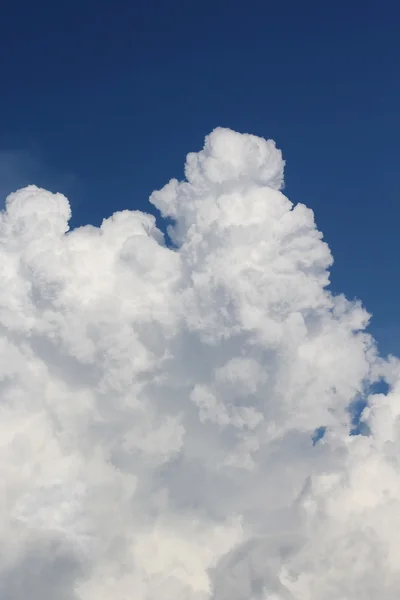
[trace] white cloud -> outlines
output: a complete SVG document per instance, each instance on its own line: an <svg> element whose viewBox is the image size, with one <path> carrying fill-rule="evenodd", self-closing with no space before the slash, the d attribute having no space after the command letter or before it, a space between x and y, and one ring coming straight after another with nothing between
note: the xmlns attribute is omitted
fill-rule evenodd
<svg viewBox="0 0 400 600"><path fill-rule="evenodd" d="M329 293L330 250L315 227L312 210L291 203L281 192L284 162L273 142L219 128L208 137L202 152L188 155L185 182L172 181L150 199L174 224L171 235L177 247L167 248L152 216L127 210L114 215L97 228L89 226L68 232L69 204L65 197L30 186L8 197L0 222L0 385L1 389L0 420L1 531L0 598L11 599L69 600L280 600L393 599L398 596L400 544L397 535L400 495L399 457L400 371L398 360L380 360L366 328L369 317L361 306ZM376 377L387 379L389 394L372 396L363 416L372 435L350 437L349 403L362 396ZM311 439L315 428L327 427L325 437L314 446Z"/></svg>

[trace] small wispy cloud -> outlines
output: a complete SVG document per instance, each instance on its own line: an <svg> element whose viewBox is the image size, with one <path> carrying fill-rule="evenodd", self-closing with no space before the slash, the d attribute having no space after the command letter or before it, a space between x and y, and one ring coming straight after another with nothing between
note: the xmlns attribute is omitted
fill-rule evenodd
<svg viewBox="0 0 400 600"><path fill-rule="evenodd" d="M76 182L76 178L73 174L63 173L56 173L47 165L38 152L14 149L0 148L0 208L4 207L5 198L12 192L32 184L57 192L67 193L71 190Z"/></svg>

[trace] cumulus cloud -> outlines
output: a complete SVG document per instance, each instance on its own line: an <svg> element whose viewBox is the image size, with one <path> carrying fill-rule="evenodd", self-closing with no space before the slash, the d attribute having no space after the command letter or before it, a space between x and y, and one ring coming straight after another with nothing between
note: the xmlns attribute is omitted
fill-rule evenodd
<svg viewBox="0 0 400 600"><path fill-rule="evenodd" d="M173 223L169 232L174 245L166 244L152 216L136 211L121 211L104 220L100 228L87 226L69 231L70 207L66 198L31 185L8 196L0 221L0 384L1 388L0 421L1 526L0 596L6 600L128 600L357 600L397 598L400 585L398 528L400 495L400 362L381 359L367 330L369 316L361 305L329 292L330 250L316 227L312 211L301 204L293 205L282 193L284 161L274 142L220 128L208 135L203 150L187 155L185 182L171 181L150 200ZM361 416L367 435L352 435L351 405L361 399L367 404ZM381 378L387 382L388 394L372 394L370 386ZM317 442L316 430L326 432Z"/></svg>

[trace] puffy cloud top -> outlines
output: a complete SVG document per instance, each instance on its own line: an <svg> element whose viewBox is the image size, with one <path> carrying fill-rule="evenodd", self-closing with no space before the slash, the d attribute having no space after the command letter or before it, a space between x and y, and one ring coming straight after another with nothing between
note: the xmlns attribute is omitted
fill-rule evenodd
<svg viewBox="0 0 400 600"><path fill-rule="evenodd" d="M173 223L169 232L176 246L169 248L151 215L125 210L105 219L99 229L88 225L68 232L70 209L66 197L30 186L9 196L0 220L0 389L0 473L3 484L0 517L1 532L0 597L9 600L126 600L342 600L391 599L398 598L400 544L396 536L400 497L399 451L400 379L399 360L379 358L373 340L365 330L370 318L361 305L329 292L330 251L316 227L312 211L300 204L294 205L281 193L284 162L273 142L219 128L207 136L203 150L187 155L184 183L173 180L150 199ZM365 435L352 435L351 404L362 401L367 404L362 414ZM369 386L381 378L388 382L387 394L372 394Z"/></svg>
<svg viewBox="0 0 400 600"><path fill-rule="evenodd" d="M185 171L186 181L182 183L173 178L162 190L153 193L150 200L161 212L165 216L173 218L186 229L192 224L196 213L201 213L203 216L214 213L217 198L235 192L242 193L257 186L278 190L283 186L284 164L281 151L276 148L274 141L261 139L253 135L238 133L228 129L218 128L206 137L204 149L197 153L189 153L186 160ZM212 202L205 202L205 198L209 198ZM246 208L243 203L242 210Z"/></svg>
<svg viewBox="0 0 400 600"><path fill-rule="evenodd" d="M281 152L277 149L273 140L265 140L250 134L244 135L228 129L218 128L206 137L204 149L200 152L188 154L185 169L185 174L188 182L194 186L205 186L217 184L244 182L257 183L276 189L280 189L283 183L283 177L284 163Z"/></svg>

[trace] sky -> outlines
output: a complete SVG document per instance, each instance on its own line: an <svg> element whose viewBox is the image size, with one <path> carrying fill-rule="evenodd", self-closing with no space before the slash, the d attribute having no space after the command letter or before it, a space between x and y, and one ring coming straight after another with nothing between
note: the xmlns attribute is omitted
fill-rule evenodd
<svg viewBox="0 0 400 600"><path fill-rule="evenodd" d="M397 79L396 6L280 3L267 11L265 4L155 4L137 8L125 4L9 5L1 22L3 92L1 98L0 186L4 198L0 215L0 598L9 600L271 600L397 600L400 583L400 360L397 346L396 211L394 192Z"/></svg>
<svg viewBox="0 0 400 600"><path fill-rule="evenodd" d="M400 85L397 68L400 48L398 32L399 8L395 0L319 2L307 0L301 3L290 0L272 3L255 0L244 6L242 1L189 3L183 1L113 2L87 0L58 3L41 0L35 3L18 0L4 3L0 27L1 89L0 167L2 196L30 182L68 195L73 208L73 225L88 223L99 224L104 217L123 207L151 210L147 197L173 175L180 179L185 155L200 148L205 135L219 125L273 139L283 151L287 163L286 192L294 202L304 202L315 211L317 221L336 257L332 275L334 289L361 298L374 317L374 332L386 353L398 351L398 309L400 293L396 275L399 246L397 231L398 204L397 177Z"/></svg>

